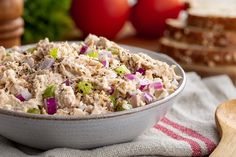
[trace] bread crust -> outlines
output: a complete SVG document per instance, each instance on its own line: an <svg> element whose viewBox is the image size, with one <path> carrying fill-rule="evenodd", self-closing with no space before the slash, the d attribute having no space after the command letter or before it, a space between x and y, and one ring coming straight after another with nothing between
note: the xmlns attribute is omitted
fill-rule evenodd
<svg viewBox="0 0 236 157"><path fill-rule="evenodd" d="M236 49L213 47L208 47L197 45L189 44L176 41L170 39L165 37L160 40L160 51L170 56L176 60L177 61L188 64L196 63L209 66L222 65L229 65L236 64Z"/></svg>
<svg viewBox="0 0 236 157"><path fill-rule="evenodd" d="M213 31L209 29L205 29L196 27L188 26L183 21L179 20L169 19L166 23L166 29L165 36L174 40L192 44L197 44L209 47L216 47L214 46L221 47L232 47L236 48L236 32L230 31L223 31L225 32L219 31Z"/></svg>
<svg viewBox="0 0 236 157"><path fill-rule="evenodd" d="M188 14L187 25L192 26L203 28L206 28L211 29L215 31L219 31L228 30L236 31L236 17L229 16L229 17L220 16L204 15L199 14L198 16L197 14L190 12L192 11L188 11Z"/></svg>

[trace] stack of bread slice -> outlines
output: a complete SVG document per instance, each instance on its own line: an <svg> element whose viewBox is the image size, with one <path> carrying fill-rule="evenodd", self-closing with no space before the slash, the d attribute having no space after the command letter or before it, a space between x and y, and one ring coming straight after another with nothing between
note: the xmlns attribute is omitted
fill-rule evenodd
<svg viewBox="0 0 236 157"><path fill-rule="evenodd" d="M208 75L227 74L231 76L236 81L236 0L221 1L217 0L198 0L199 3L191 4L189 9L182 14L179 19L170 19L166 21L167 27L164 37L160 41L160 51L172 57L183 66L186 70L191 71L195 71L203 75Z"/></svg>

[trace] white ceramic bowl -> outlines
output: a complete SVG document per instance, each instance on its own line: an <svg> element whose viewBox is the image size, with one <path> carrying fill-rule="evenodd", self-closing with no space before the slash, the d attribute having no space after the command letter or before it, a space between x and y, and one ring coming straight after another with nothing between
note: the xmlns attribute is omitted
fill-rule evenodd
<svg viewBox="0 0 236 157"><path fill-rule="evenodd" d="M125 111L118 112L102 115L96 115L84 117L68 117L44 115L38 115L8 111L0 109L0 134L5 137L16 142L32 147L42 149L47 149L61 147L66 147L84 149L92 148L101 146L130 141L138 136L147 129L153 126L167 111L172 105L176 97L180 94L184 87L186 82L186 77L182 68L171 58L165 55L138 48L121 45L135 53L142 52L156 59L167 62L170 65L176 64L176 73L182 77L179 88L173 93L164 99L157 101L145 106L132 109ZM22 47L23 50L25 47Z"/></svg>

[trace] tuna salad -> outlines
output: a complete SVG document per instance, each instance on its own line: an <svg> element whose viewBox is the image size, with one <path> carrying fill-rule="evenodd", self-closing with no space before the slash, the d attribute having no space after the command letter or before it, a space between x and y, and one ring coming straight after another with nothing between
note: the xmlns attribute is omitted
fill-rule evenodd
<svg viewBox="0 0 236 157"><path fill-rule="evenodd" d="M16 47L8 50L0 46L0 108L17 112L37 114L62 115L83 115L102 114L119 111L127 110L146 105L154 101L162 99L174 92L178 88L181 77L175 74L175 65L169 65L164 62L154 59L142 53L137 54L131 53L127 50L108 40L106 38L89 35L84 42L71 43L65 42L59 42L57 43L51 42L47 39L39 41L35 46L25 50Z"/></svg>

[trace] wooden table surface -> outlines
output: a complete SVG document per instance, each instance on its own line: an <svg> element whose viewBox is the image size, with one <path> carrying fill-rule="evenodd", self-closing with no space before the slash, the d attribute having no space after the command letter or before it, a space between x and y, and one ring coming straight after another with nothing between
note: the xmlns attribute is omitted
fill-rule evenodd
<svg viewBox="0 0 236 157"><path fill-rule="evenodd" d="M117 36L117 37L114 41L120 44L124 44L138 47L154 51L158 51L158 49L159 39L150 39L139 37L136 34L135 30L129 22L127 22L123 28Z"/></svg>

